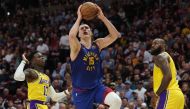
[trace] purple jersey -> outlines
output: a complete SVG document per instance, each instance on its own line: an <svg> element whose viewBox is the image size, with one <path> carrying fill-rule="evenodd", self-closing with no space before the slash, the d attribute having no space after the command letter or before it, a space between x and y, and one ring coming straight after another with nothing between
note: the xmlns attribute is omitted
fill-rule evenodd
<svg viewBox="0 0 190 109"><path fill-rule="evenodd" d="M97 86L101 84L102 74L103 76L101 64L100 54L98 46L94 43L93 43L91 47L91 48L88 49L82 45L78 55L75 60L71 62L71 67L72 83L74 88L89 89L95 88Z"/></svg>

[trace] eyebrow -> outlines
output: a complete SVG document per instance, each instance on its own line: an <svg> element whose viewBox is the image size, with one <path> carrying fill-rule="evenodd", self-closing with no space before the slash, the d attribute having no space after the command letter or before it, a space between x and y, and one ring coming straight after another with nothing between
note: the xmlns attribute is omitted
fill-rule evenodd
<svg viewBox="0 0 190 109"><path fill-rule="evenodd" d="M89 26L85 25L83 26L81 26L80 29L85 27L89 28Z"/></svg>

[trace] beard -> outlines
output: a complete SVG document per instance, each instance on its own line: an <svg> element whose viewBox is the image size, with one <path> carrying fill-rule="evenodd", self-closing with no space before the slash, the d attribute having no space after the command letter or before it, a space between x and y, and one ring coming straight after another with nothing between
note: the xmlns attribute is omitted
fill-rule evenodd
<svg viewBox="0 0 190 109"><path fill-rule="evenodd" d="M155 56L161 53L162 52L162 48L161 47L157 47L159 48L153 49L151 50L150 53Z"/></svg>

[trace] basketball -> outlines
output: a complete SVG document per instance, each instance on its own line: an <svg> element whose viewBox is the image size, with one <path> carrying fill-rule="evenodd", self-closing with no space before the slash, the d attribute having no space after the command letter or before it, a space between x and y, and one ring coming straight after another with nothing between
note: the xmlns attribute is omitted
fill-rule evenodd
<svg viewBox="0 0 190 109"><path fill-rule="evenodd" d="M94 19L97 15L98 13L98 9L96 5L94 3L90 2L87 2L83 3L80 11L81 11L82 18L86 20L90 20Z"/></svg>

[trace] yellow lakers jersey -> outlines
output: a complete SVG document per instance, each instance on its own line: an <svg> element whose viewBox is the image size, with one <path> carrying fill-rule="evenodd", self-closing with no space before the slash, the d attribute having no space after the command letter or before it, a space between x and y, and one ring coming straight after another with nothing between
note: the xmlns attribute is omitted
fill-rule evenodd
<svg viewBox="0 0 190 109"><path fill-rule="evenodd" d="M175 65L172 58L171 57L167 52L164 52L165 54L169 56L170 61L169 65L171 72L172 78L167 88L168 90L172 89L176 89L178 90L179 88L178 81L176 76L177 74L176 70ZM163 76L162 70L156 65L154 63L153 78L153 84L154 92L156 93L161 84L161 83Z"/></svg>
<svg viewBox="0 0 190 109"><path fill-rule="evenodd" d="M38 75L38 79L32 82L31 82L26 83L28 84L28 100L35 100L46 101L47 96L49 89L50 84L48 83L50 82L49 78L46 74L38 72L39 71L34 70Z"/></svg>

